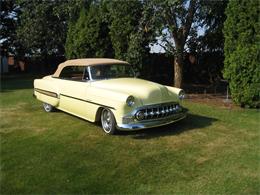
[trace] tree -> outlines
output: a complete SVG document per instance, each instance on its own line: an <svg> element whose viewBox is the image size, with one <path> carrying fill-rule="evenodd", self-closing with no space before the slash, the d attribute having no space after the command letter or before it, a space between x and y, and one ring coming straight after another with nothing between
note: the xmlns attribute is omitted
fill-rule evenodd
<svg viewBox="0 0 260 195"><path fill-rule="evenodd" d="M146 28L146 21L150 16L152 14L144 10L145 5L146 7L146 2L135 0L130 1L123 1L119 3L117 1L113 1L108 4L110 20L111 22L109 27L110 31L110 35L113 46L115 53L115 57L119 59L126 60L136 67L139 71L143 68L144 62L147 57L150 50L149 45L154 38L155 37L154 32L150 31L148 32Z"/></svg>
<svg viewBox="0 0 260 195"><path fill-rule="evenodd" d="M259 50L260 40L259 30L260 25L259 20L259 2L252 0L241 0L239 1L230 1L226 10L227 18L224 25L225 45L224 50L225 54L224 71L224 77L228 80L231 91L233 101L243 106L248 105L254 107L260 107L260 68L259 64L260 54Z"/></svg>
<svg viewBox="0 0 260 195"><path fill-rule="evenodd" d="M97 57L113 57L114 53L111 42L109 34L109 19L107 16L108 12L105 3L99 3L93 2L88 6L86 6L81 9L79 17L75 23L72 21L70 22L69 27L68 33L66 41L66 57L69 58Z"/></svg>
<svg viewBox="0 0 260 195"><path fill-rule="evenodd" d="M194 29L194 27L190 33L191 38L189 38L187 42L187 46L190 52L200 53L207 52L220 52L224 53L224 35L222 31L224 26L224 23L226 19L225 9L226 9L228 2L228 0L224 0L212 1L204 0L200 2L200 8L199 12L200 12L197 19L197 23L199 19L200 20L199 25L200 29ZM198 36L198 30L203 32L201 32Z"/></svg>
<svg viewBox="0 0 260 195"><path fill-rule="evenodd" d="M64 55L64 44L66 37L67 28L68 12L68 1L35 1L19 0L17 5L21 8L21 13L19 16L20 23L17 29L17 36L20 41L26 49L26 53L32 55L37 55L41 56L46 59L48 56L55 55L55 56Z"/></svg>
<svg viewBox="0 0 260 195"><path fill-rule="evenodd" d="M114 1L94 1L89 4L89 6L82 8L80 15L76 21L70 21L66 44L66 55L68 58L85 57L114 57L119 59L126 60L140 69L142 66L146 54L149 53L149 45L150 41L149 38L151 33L145 32L144 28L142 10L143 12L143 5L141 1L134 0L136 1L124 1L119 3Z"/></svg>
<svg viewBox="0 0 260 195"><path fill-rule="evenodd" d="M143 45L144 43L144 33L137 31L139 32L133 33L130 34L130 36L127 51L126 56L126 60L137 68L139 73L143 74L142 71L144 69L143 64L144 66L144 58L145 60L149 51L149 50L147 47L148 43L147 45Z"/></svg>
<svg viewBox="0 0 260 195"><path fill-rule="evenodd" d="M1 9L0 22L1 31L0 35L1 45L2 49L14 53L15 51L15 47L16 47L18 43L16 37L16 29L18 21L18 16L20 12L19 6L13 1L10 1L4 0L0 2L1 4Z"/></svg>
<svg viewBox="0 0 260 195"><path fill-rule="evenodd" d="M196 79L207 79L212 84L217 85L220 80L223 76L222 72L224 64L224 33L222 32L226 18L225 10L228 4L228 0L224 0L212 1L204 0L200 2L200 12L199 17L200 23L199 36L198 33L198 29L193 29L190 33L190 37L187 42L187 47L189 52L196 55L197 62L196 66L192 66L193 71L196 71L193 73L199 77ZM185 66L185 72L190 71L189 69L190 67ZM203 76L199 74L204 72Z"/></svg>
<svg viewBox="0 0 260 195"><path fill-rule="evenodd" d="M149 21L147 21L147 28L154 27L158 33L161 38L161 42L165 43L160 45L164 47L167 52L174 55L174 85L181 88L182 84L183 63L185 45L187 42L191 29L194 25L196 20L196 13L198 9L198 0L186 0L180 1L176 0L168 1L154 0L152 1L148 1L148 7L149 12L152 9L155 14L153 16L154 24L149 24Z"/></svg>
<svg viewBox="0 0 260 195"><path fill-rule="evenodd" d="M225 17L224 11L227 4L227 0L214 1L200 0L181 0L183 1L175 0L153 0L149 1L145 1L147 4L148 12L154 13L152 17L147 22L147 28L157 32L157 36L160 40L156 42L162 46L169 55L174 57L174 84L177 88L182 86L183 81L184 55L184 51L195 52L218 51L223 49L223 37L222 30ZM205 35L198 35L199 28L205 31Z"/></svg>
<svg viewBox="0 0 260 195"><path fill-rule="evenodd" d="M138 31L138 22L141 17L142 2L135 0L133 1L123 1L119 3L116 1L111 1L109 4L109 12L111 20L110 29L110 35L114 50L115 50L115 57L119 59L126 60L127 56L127 52L130 40L131 34Z"/></svg>

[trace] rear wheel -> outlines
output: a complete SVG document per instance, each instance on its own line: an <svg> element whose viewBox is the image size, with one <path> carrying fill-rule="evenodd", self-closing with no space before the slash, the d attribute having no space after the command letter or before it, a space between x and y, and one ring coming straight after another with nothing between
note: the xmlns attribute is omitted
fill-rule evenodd
<svg viewBox="0 0 260 195"><path fill-rule="evenodd" d="M55 108L51 105L47 103L43 103L43 107L46 112L53 112Z"/></svg>
<svg viewBox="0 0 260 195"><path fill-rule="evenodd" d="M110 134L111 135L115 134L117 130L116 129L116 123L115 118L112 112L108 109L104 108L102 111L101 116L101 122L103 130L106 134Z"/></svg>

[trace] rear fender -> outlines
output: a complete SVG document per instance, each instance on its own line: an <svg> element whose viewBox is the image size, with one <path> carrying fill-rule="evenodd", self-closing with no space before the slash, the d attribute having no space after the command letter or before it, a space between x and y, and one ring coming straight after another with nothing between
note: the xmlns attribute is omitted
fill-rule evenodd
<svg viewBox="0 0 260 195"><path fill-rule="evenodd" d="M59 104L59 95L58 88L52 80L42 79L35 79L34 82L34 94L37 99L41 101L49 104L55 107L57 107Z"/></svg>

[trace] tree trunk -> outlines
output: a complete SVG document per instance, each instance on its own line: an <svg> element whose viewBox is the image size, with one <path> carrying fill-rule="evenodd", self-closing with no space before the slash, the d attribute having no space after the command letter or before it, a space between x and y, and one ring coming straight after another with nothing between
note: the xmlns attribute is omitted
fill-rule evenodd
<svg viewBox="0 0 260 195"><path fill-rule="evenodd" d="M183 56L181 55L177 55L176 57L175 55L174 64L174 86L178 88L181 88L182 86L182 80L183 64Z"/></svg>

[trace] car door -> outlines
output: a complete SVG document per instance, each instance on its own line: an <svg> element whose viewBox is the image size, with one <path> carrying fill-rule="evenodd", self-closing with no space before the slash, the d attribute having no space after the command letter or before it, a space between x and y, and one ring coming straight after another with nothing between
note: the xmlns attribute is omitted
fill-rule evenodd
<svg viewBox="0 0 260 195"><path fill-rule="evenodd" d="M88 105L87 90L90 84L88 81L88 77L86 75L86 71L85 73L86 67L84 66L66 66L61 72L59 82L60 93L59 96L60 99L59 108L60 109L80 117L88 119L89 117L88 118L89 113L87 112L88 108Z"/></svg>

